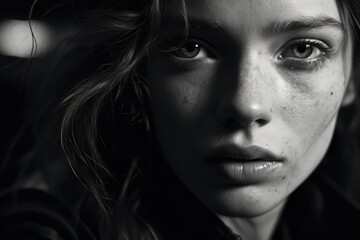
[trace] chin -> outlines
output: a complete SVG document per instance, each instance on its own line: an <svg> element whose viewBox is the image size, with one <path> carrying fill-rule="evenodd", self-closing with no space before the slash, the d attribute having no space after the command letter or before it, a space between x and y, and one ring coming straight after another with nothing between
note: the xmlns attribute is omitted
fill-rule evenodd
<svg viewBox="0 0 360 240"><path fill-rule="evenodd" d="M251 218L263 215L284 204L286 200L280 196L273 193L267 196L264 191L270 192L267 190L262 190L262 192L254 187L238 187L238 189L232 189L224 190L219 193L204 197L202 202L212 211L219 215L230 217Z"/></svg>

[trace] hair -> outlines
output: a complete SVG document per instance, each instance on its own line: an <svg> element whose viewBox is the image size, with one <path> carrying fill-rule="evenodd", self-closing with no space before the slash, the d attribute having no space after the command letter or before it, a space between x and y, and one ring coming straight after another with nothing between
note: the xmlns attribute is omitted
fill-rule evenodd
<svg viewBox="0 0 360 240"><path fill-rule="evenodd" d="M187 36L187 21L185 1L141 0L133 1L125 0L116 2L109 1L98 9L90 11L84 19L84 23L76 34L63 42L54 54L54 64L48 67L48 74L43 78L43 82L50 78L56 83L51 92L47 86L37 91L47 90L48 97L59 96L46 109L57 106L55 119L61 119L61 144L72 169L79 180L96 198L100 214L104 217L100 224L102 238L135 239L159 239L153 228L137 212L147 180L152 177L153 159L158 155L156 143L151 128L151 115L149 109L148 83L144 69L148 58L148 53L157 48L166 19L166 9L170 6L179 8L183 15L184 23L184 40ZM332 144L330 148L342 153L345 160L358 149L358 139L360 100L358 96L355 102L341 111L334 138L346 139L346 144ZM353 71L358 68L359 60L358 50L360 46L360 3L356 0L337 1L343 18L352 34L355 44ZM33 121L42 129L44 121L44 110L41 118L34 117ZM359 80L355 80L356 90L360 96L360 87ZM41 105L41 100L34 105Z"/></svg>
<svg viewBox="0 0 360 240"><path fill-rule="evenodd" d="M147 176L151 171L152 166L153 142L148 109L148 83L145 78L144 69L149 52L156 48L163 29L166 8L171 4L184 13L184 37L186 33L186 16L184 3L155 0L147 1L139 0L105 4L99 9L91 10L82 17L83 24L78 32L63 42L50 57L53 65L46 65L48 69L43 81L53 78L56 86L49 91L48 84L44 83L44 89L38 89L39 93L45 90L48 96L59 96L50 105L45 108L40 116L34 116L33 122L41 128L39 132L50 135L49 130L44 128L47 116L55 114L54 121L62 118L61 127L61 143L72 170L83 185L90 191L97 201L102 218L99 228L103 239L114 239L114 235L121 239L158 239L150 226L136 213ZM40 99L34 105L39 106L44 99ZM50 136L39 136L38 139L48 139ZM55 113L48 113L55 105ZM57 77L53 77L53 72L60 73ZM118 230L118 225L123 226Z"/></svg>

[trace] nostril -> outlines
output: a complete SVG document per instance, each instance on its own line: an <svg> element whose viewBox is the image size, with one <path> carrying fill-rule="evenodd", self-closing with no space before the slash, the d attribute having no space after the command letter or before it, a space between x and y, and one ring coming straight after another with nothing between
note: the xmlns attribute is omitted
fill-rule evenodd
<svg viewBox="0 0 360 240"><path fill-rule="evenodd" d="M245 128L251 125L256 124L259 126L263 126L267 124L269 121L265 119L257 119L254 121L249 121L246 123L243 121L238 121L240 120L233 117L224 117L222 123L223 125L229 127L245 127Z"/></svg>
<svg viewBox="0 0 360 240"><path fill-rule="evenodd" d="M255 121L259 126L263 126L266 125L269 121L265 119L258 119Z"/></svg>

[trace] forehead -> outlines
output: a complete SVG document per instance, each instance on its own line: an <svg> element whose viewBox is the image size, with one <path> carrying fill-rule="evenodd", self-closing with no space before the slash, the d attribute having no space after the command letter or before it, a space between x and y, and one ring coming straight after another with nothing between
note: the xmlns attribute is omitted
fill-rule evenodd
<svg viewBox="0 0 360 240"><path fill-rule="evenodd" d="M247 26L250 28L254 28L260 26L265 26L268 22L290 20L305 17L330 17L339 21L340 23L341 19L336 0L220 0L185 0L187 11L190 18L207 20L217 26L222 27L239 25L242 27ZM174 9L177 8L170 8L169 14L172 16L182 15Z"/></svg>

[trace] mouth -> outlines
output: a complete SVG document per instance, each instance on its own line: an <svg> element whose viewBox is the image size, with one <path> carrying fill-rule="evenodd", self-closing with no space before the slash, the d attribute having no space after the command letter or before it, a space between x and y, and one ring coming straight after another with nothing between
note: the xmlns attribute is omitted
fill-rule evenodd
<svg viewBox="0 0 360 240"><path fill-rule="evenodd" d="M226 146L216 149L211 154L204 158L204 161L210 164L218 176L226 181L245 185L269 181L274 177L283 164L284 159L270 151L264 148L254 145L245 147L241 147L230 145L231 146Z"/></svg>
<svg viewBox="0 0 360 240"><path fill-rule="evenodd" d="M269 150L259 146L254 145L245 147L241 147L233 145L225 146L216 149L209 154L207 158L212 161L224 160L237 161L245 162L261 160L281 162L282 158Z"/></svg>

